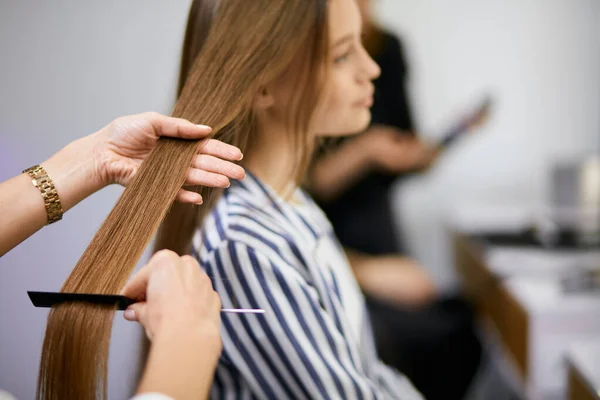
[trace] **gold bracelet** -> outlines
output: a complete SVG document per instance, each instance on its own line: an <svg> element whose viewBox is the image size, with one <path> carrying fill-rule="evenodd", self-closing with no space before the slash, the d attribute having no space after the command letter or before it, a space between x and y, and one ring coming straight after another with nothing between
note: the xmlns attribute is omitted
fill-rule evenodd
<svg viewBox="0 0 600 400"><path fill-rule="evenodd" d="M39 165L35 165L23 171L23 173L27 173L32 179L32 184L39 189L44 200L48 220L47 224L51 224L62 219L63 211L57 191L52 180L43 167Z"/></svg>

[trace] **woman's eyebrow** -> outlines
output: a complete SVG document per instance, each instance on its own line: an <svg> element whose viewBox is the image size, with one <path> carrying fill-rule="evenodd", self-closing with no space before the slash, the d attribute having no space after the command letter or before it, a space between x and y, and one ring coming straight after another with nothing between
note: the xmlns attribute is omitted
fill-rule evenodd
<svg viewBox="0 0 600 400"><path fill-rule="evenodd" d="M354 35L352 34L348 34L337 40L336 41L332 46L332 48L335 48L347 42L352 40Z"/></svg>

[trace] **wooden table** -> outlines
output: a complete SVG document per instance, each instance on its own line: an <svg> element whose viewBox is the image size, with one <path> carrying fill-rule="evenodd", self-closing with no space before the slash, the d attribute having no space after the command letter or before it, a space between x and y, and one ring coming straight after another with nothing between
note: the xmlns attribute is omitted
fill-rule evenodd
<svg viewBox="0 0 600 400"><path fill-rule="evenodd" d="M568 385L568 395L569 400L600 400L600 338L597 340L577 343L572 346L568 355L569 372Z"/></svg>
<svg viewBox="0 0 600 400"><path fill-rule="evenodd" d="M454 235L455 263L456 267L463 280L465 292L477 307L481 315L494 324L514 361L522 377L527 378L529 364L528 355L528 337L529 323L527 311L503 284L502 280L496 277L485 264L483 250L465 236L458 233Z"/></svg>
<svg viewBox="0 0 600 400"><path fill-rule="evenodd" d="M577 375L571 375L565 359L569 344L578 339L595 337L600 339L600 296L566 295L561 292L558 279L537 280L529 276L518 276L519 268L513 268L517 273L509 278L499 275L497 270L488 261L489 248L466 234L455 232L453 236L456 269L462 280L465 292L476 306L482 318L491 324L498 335L503 352L510 361L511 366L520 381L522 391L530 400L566 399L569 379L573 382L574 391L578 386Z"/></svg>

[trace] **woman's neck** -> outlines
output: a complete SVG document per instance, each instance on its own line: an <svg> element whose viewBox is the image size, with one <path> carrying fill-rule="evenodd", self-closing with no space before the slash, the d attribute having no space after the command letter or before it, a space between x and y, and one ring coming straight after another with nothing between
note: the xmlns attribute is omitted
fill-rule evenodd
<svg viewBox="0 0 600 400"><path fill-rule="evenodd" d="M291 196L298 186L294 178L295 173L294 168L295 161L299 153L286 131L281 127L271 125L270 127L261 130L252 137L249 144L249 148L246 152L244 167L257 177L262 181L270 186L280 195L285 198Z"/></svg>

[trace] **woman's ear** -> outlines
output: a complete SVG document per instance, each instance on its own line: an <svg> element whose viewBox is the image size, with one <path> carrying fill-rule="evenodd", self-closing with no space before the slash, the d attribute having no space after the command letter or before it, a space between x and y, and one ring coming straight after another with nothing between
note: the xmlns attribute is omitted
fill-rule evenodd
<svg viewBox="0 0 600 400"><path fill-rule="evenodd" d="M254 107L259 110L265 110L272 107L275 103L275 99L272 93L267 87L263 87L260 91L256 96L254 100Z"/></svg>

